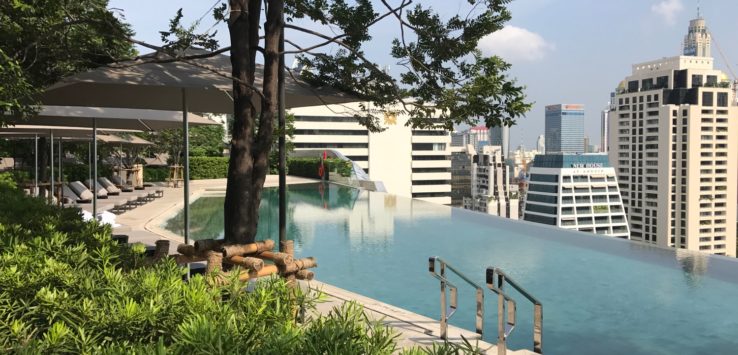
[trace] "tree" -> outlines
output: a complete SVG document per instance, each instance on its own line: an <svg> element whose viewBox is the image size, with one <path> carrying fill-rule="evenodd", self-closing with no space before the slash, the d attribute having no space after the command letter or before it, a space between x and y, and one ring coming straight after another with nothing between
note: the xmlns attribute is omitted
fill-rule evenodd
<svg viewBox="0 0 738 355"><path fill-rule="evenodd" d="M132 34L130 28L107 9L108 0L0 0L0 126L6 124L6 113L18 117L25 117L37 111L37 95L41 89L50 85L69 75L136 55L129 38ZM48 157L46 150L47 143L44 137L39 141L41 176L45 176Z"/></svg>
<svg viewBox="0 0 738 355"><path fill-rule="evenodd" d="M385 111L404 110L411 118L407 124L414 128L443 127L451 130L455 124L472 123L479 117L484 117L487 126L510 125L531 106L525 102L522 89L504 74L510 66L498 57L484 57L476 48L481 38L501 28L510 16L504 6L508 0L469 1L473 8L466 16L456 15L445 21L430 8L419 4L408 10L411 0L402 0L396 8L381 0L382 13L377 13L371 0L357 0L353 6L342 0L266 0L263 5L265 17L262 24L262 0L230 0L227 19L231 43L230 50L234 83L234 126L224 211L225 237L228 242L251 242L255 238L262 189L268 168L268 157L272 146L274 121L278 112L278 72L281 68L280 53L300 54L301 61L312 69L304 72L304 78L315 84L332 86L344 90ZM366 57L362 47L370 41L369 29L387 17L395 19L400 35L393 42L391 53L405 69L397 80ZM286 38L285 42L295 48L287 51L279 48L283 28L317 37L322 43L304 47ZM379 113L365 109L354 116L372 131L381 131ZM326 34L297 25L295 20L329 26L339 34ZM262 87L254 87L258 54L263 58Z"/></svg>

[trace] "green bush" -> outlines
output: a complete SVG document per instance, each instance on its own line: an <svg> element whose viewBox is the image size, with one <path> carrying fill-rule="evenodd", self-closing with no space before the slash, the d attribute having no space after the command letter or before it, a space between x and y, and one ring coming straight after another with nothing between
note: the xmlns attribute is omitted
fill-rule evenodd
<svg viewBox="0 0 738 355"><path fill-rule="evenodd" d="M169 175L169 167L165 166L144 166L143 173L144 171L144 182L161 182L166 181Z"/></svg>
<svg viewBox="0 0 738 355"><path fill-rule="evenodd" d="M89 165L85 164L64 164L62 170L65 181L84 181L90 178L90 169ZM98 164L98 177L105 177L109 178L113 175L113 171L111 167L106 165Z"/></svg>
<svg viewBox="0 0 738 355"><path fill-rule="evenodd" d="M319 158L292 158L287 161L288 174L292 175L318 179L320 179L318 172L321 159ZM350 161L343 160L336 158L329 158L325 160L325 177L328 178L331 172L335 172L344 177L351 177L352 165Z"/></svg>
<svg viewBox="0 0 738 355"><path fill-rule="evenodd" d="M0 353L43 354L47 353L176 354L258 353L265 354L390 354L396 351L395 334L379 322L369 321L359 305L348 303L325 316L309 317L301 324L298 317L300 307L315 307L315 297L289 287L282 279L276 278L258 282L252 291L247 291L246 284L235 279L226 285L213 282L210 275L195 275L187 282L182 281L184 270L170 259L151 265L142 262L144 249L140 244L119 246L110 238L111 230L94 222L83 222L77 209L55 207L10 188L0 186Z"/></svg>
<svg viewBox="0 0 738 355"><path fill-rule="evenodd" d="M229 159L228 157L190 157L189 161L190 163L190 178L194 180L201 179L215 179L226 178L228 169Z"/></svg>

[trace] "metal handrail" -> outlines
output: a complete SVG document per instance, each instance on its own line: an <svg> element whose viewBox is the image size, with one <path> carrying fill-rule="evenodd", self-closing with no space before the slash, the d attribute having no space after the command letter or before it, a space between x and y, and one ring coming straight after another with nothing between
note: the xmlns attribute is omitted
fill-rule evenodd
<svg viewBox="0 0 738 355"><path fill-rule="evenodd" d="M476 289L476 333L483 335L484 299L484 292L482 287L472 281L465 275L439 257L429 257L429 272L441 282L441 310L440 331L441 339L447 340L447 333L448 319L456 312L458 304L457 287L446 278L446 268L447 268L467 283ZM447 308L446 289L447 284L450 287L451 303ZM436 273L436 261L440 266L440 273Z"/></svg>
<svg viewBox="0 0 738 355"><path fill-rule="evenodd" d="M498 295L498 341L497 346L499 355L505 355L507 350L506 343L507 338L514 328L516 321L516 304L504 291L504 285L507 283L534 305L533 326L533 352L542 354L542 303L506 274L500 268L489 267L486 271L486 279L487 287Z"/></svg>

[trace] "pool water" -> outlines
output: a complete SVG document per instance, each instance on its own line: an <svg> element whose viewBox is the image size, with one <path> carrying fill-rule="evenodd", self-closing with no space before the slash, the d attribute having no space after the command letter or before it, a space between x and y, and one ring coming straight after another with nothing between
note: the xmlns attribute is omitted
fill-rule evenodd
<svg viewBox="0 0 738 355"><path fill-rule="evenodd" d="M317 257L319 267L315 270L318 280L436 319L440 316L439 282L428 273L428 256L440 256L484 287L485 268L498 266L543 303L543 351L550 354L738 354L738 261L728 258L647 246L627 241L570 231L524 222L514 221L382 193L363 191L337 185L306 184L288 186L288 235L295 241L297 257ZM223 197L201 197L191 204L191 234L194 239L217 238L223 235ZM518 326L510 337L509 347L532 349L532 307L522 296L513 294L518 303ZM276 189L266 189L263 196L258 239L278 238L278 198ZM457 282L459 289L459 309L450 323L470 330L474 328L474 294L461 282ZM485 291L485 339L496 342L496 296ZM166 229L181 234L181 214L166 222Z"/></svg>

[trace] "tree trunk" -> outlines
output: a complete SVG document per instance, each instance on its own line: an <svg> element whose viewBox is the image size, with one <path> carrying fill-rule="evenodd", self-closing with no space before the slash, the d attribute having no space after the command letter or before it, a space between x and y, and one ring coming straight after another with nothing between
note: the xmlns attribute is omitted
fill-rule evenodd
<svg viewBox="0 0 738 355"><path fill-rule="evenodd" d="M231 41L231 53L232 75L239 80L234 82L233 96L234 102L234 117L226 194L224 205L224 231L226 243L252 243L256 236L262 190L268 170L268 158L272 142L274 122L277 108L277 79L279 34L282 28L283 8L283 1L269 0L264 44L265 60L263 78L262 99L249 85L253 86L256 67L256 56L259 43L259 36L261 5L261 0L230 0L229 30ZM260 113L254 103L256 97L260 98Z"/></svg>

